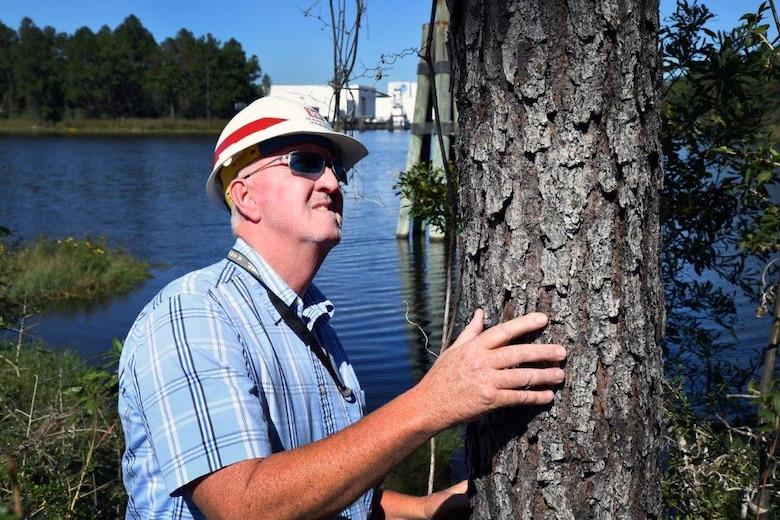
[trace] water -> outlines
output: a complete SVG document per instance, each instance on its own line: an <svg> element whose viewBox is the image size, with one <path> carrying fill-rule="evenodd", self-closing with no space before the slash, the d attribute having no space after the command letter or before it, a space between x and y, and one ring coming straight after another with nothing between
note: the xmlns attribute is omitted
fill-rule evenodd
<svg viewBox="0 0 780 520"><path fill-rule="evenodd" d="M139 310L167 282L191 270L221 259L233 243L226 213L209 203L204 190L215 138L126 138L37 137L0 139L0 178L4 179L0 210L0 224L12 229L16 237L29 239L42 234L56 238L106 235L110 243L126 247L134 255L168 267L154 270L154 278L132 293L94 309L55 313L37 318L33 333L55 347L74 347L88 359L109 350L113 338L123 338ZM410 133L373 131L356 135L371 152L360 164L345 197L344 240L332 251L315 280L338 308L333 321L367 392L368 405L372 410L410 387L420 377L433 358L425 350L425 337L408 320L420 325L436 347L440 338L443 297L443 244L414 245L394 237L399 202L392 188L398 172L404 169ZM738 357L746 363L767 343L770 322L752 317L756 304L739 298L740 320Z"/></svg>
<svg viewBox="0 0 780 520"><path fill-rule="evenodd" d="M11 229L15 237L29 239L42 234L53 238L106 236L110 244L123 246L134 255L167 267L154 270L154 277L134 292L89 310L58 311L36 318L32 333L55 347L73 347L88 359L109 350L113 338L123 338L140 309L169 281L189 271L222 259L233 243L227 213L210 204L204 190L215 138L149 138L17 137L0 139L0 174L4 186L0 209L0 224ZM425 349L424 336L407 319L420 325L432 342L440 340L444 253L442 244L416 244L395 238L398 204L393 188L397 173L404 168L410 133L376 131L357 134L371 154L360 164L346 193L343 242L331 252L315 281L337 306L333 321L366 391L369 408L373 409L412 386L432 360Z"/></svg>

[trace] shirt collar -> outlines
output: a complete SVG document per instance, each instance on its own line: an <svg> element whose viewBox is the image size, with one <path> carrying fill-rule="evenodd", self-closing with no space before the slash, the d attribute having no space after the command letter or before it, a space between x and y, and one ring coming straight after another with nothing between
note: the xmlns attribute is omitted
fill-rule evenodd
<svg viewBox="0 0 780 520"><path fill-rule="evenodd" d="M329 320L333 315L335 310L334 306L312 282L301 299L289 286L247 242L241 238L237 238L234 248L245 256L257 269L261 278L266 284L285 304L289 306L301 317L308 328L312 329L315 322L321 317L326 316ZM274 313L278 314L274 308Z"/></svg>

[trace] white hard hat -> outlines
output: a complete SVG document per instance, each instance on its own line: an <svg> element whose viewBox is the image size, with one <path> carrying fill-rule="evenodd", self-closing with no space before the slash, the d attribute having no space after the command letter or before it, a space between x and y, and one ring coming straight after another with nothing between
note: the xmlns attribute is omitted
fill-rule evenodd
<svg viewBox="0 0 780 520"><path fill-rule="evenodd" d="M231 202L227 190L230 182L239 170L259 158L286 146L303 142L323 143L348 170L368 154L368 150L357 140L345 134L334 131L330 125L317 109L294 100L269 96L258 99L243 109L228 122L218 139L213 158L213 169L207 180L206 191L211 201L223 208L230 209Z"/></svg>

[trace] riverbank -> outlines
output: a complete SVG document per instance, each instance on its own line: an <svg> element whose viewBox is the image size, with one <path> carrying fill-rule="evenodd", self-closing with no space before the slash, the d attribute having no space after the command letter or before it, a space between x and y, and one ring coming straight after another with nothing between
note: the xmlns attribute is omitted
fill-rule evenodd
<svg viewBox="0 0 780 520"><path fill-rule="evenodd" d="M114 338L112 350L99 359L83 360L75 350L53 349L35 338L35 330L27 321L37 312L46 312L65 302L74 302L86 306L132 291L152 275L150 262L132 256L123 249L109 246L105 238L55 239L40 237L25 243L17 242L7 229L0 228L0 388L0 416L3 455L0 459L0 519L17 519L41 516L49 518L123 518L126 499L118 467L124 444L116 408L117 390L116 362L122 345Z"/></svg>
<svg viewBox="0 0 780 520"><path fill-rule="evenodd" d="M217 137L228 121L220 119L190 119L168 118L150 119L142 118L89 119L73 118L54 123L42 123L29 119L0 119L0 135L29 135L70 136L75 135L94 136L141 135L149 136L160 135L174 136L178 135L187 136L200 135ZM375 130L391 130L386 122L363 122L348 122L348 129L360 131Z"/></svg>
<svg viewBox="0 0 780 520"><path fill-rule="evenodd" d="M219 119L190 119L167 118L153 119L137 118L87 119L65 119L56 123L40 123L30 119L0 119L0 135L104 135L108 136L119 135L218 135L224 127L227 121Z"/></svg>

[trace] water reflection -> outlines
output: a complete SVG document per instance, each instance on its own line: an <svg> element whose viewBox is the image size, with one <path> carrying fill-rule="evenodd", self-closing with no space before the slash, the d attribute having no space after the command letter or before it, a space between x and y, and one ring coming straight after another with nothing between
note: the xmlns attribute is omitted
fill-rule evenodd
<svg viewBox="0 0 780 520"><path fill-rule="evenodd" d="M427 243L423 237L414 234L411 239L397 240L399 268L403 298L407 305L409 325L406 329L407 342L409 346L409 361L414 381L419 381L429 368L435 357L431 352L438 353L441 348L444 308L446 293L445 272L446 246L444 242L438 241Z"/></svg>

